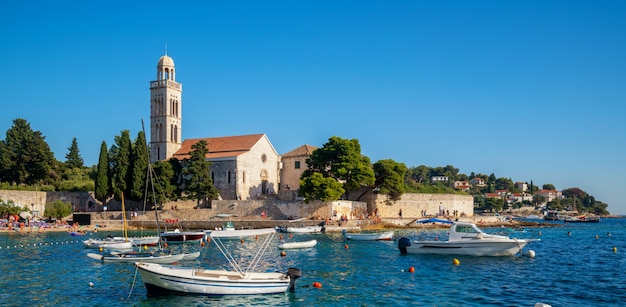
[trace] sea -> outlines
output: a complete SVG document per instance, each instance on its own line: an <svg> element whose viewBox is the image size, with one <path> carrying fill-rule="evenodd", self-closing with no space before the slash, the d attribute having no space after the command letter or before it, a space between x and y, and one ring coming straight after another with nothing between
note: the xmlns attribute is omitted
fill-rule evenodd
<svg viewBox="0 0 626 307"><path fill-rule="evenodd" d="M484 228L489 233L507 233L511 236L536 239L518 255L507 257L440 256L434 255L400 255L396 241L365 242L345 241L339 233L317 234L277 234L262 261L260 269L266 271L285 271L290 267L300 268L304 275L297 281L295 293L225 297L213 297L163 294L159 295L149 294L133 264L115 263L104 264L86 256L90 252L99 251L83 247L82 241L88 237L103 237L120 233L102 231L77 238L64 232L31 233L0 233L0 306L534 306L537 302L556 306L626 306L626 218L606 218L597 223L571 223L554 222L554 226L532 227L513 229L504 227ZM195 260L175 265L224 269L228 264L215 245L209 242L179 245L170 244L169 248L188 251L201 250L203 255ZM232 240L226 244L237 260L244 264L258 251L256 238L242 241ZM404 229L395 231L396 238L445 237L444 229ZM286 242L315 239L319 242L313 249L287 250L284 256L277 247L281 235ZM151 234L147 232L130 232L134 236ZM534 258L528 256L530 249L536 254Z"/></svg>

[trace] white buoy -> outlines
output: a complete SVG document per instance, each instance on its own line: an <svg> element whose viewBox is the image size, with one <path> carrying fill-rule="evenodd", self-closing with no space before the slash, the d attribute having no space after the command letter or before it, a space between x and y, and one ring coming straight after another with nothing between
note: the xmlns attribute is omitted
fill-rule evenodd
<svg viewBox="0 0 626 307"><path fill-rule="evenodd" d="M536 307L552 307L551 305L543 303L537 303L533 306Z"/></svg>
<svg viewBox="0 0 626 307"><path fill-rule="evenodd" d="M529 250L526 252L526 256L530 258L535 258L535 252L533 250Z"/></svg>
<svg viewBox="0 0 626 307"><path fill-rule="evenodd" d="M92 287L95 285L91 282L89 282L89 286Z"/></svg>

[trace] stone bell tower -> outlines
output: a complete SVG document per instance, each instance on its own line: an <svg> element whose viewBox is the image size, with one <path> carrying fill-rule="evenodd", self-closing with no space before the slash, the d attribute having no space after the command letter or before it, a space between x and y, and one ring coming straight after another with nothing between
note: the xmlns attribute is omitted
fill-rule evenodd
<svg viewBox="0 0 626 307"><path fill-rule="evenodd" d="M169 159L181 147L182 139L182 84L175 81L175 68L173 59L166 54L160 57L157 66L157 76L156 80L150 82L150 160L152 162Z"/></svg>

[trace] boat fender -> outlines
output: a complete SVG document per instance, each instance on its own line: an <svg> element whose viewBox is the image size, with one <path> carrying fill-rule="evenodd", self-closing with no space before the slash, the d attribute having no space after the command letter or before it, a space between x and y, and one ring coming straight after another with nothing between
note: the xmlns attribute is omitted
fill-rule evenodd
<svg viewBox="0 0 626 307"><path fill-rule="evenodd" d="M289 292L295 292L295 286L296 280L302 276L302 272L300 269L291 267L289 268L288 269L286 275L290 277L290 282L288 288Z"/></svg>
<svg viewBox="0 0 626 307"><path fill-rule="evenodd" d="M407 254L407 250L406 247L411 246L411 244L410 239L406 238L407 237L403 237L399 239L398 243L398 247L402 255L403 254Z"/></svg>

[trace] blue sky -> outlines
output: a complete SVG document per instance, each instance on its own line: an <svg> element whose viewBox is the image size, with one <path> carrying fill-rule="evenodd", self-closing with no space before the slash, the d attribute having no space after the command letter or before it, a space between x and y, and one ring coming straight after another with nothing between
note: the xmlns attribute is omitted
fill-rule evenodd
<svg viewBox="0 0 626 307"><path fill-rule="evenodd" d="M3 4L0 87L4 96L0 116L0 140L16 118L25 118L34 130L41 131L58 159L63 161L73 138L77 138L80 151L87 165L96 164L102 140L110 146L122 130L130 130L133 140L141 129L141 120L149 121L149 82L156 79L156 63L166 50L175 61L177 81L183 84L183 139L262 133L266 133L280 155L304 144L321 146L332 136L360 140L363 154L376 161L389 158L413 166L455 166L462 173L492 174L538 185L553 184L560 190L577 186L607 204L611 213L626 214L623 183L626 172L626 1L350 1L14 1Z"/></svg>

